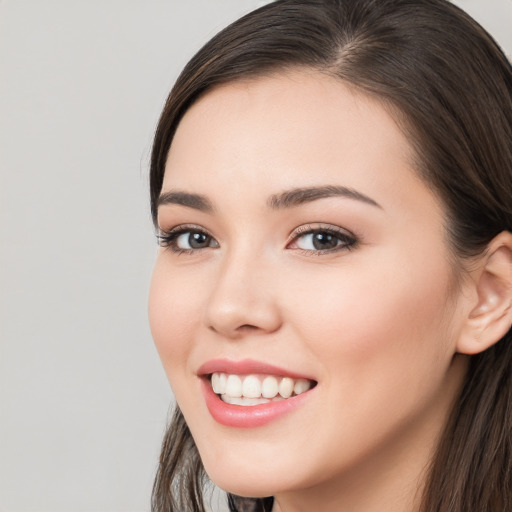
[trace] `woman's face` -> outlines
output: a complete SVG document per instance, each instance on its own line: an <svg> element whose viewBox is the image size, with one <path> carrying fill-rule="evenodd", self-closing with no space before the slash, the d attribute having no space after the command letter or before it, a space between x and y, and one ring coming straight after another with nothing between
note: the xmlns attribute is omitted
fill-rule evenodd
<svg viewBox="0 0 512 512"><path fill-rule="evenodd" d="M402 469L416 478L418 467L425 464L464 373L453 354L464 316L445 238L442 210L434 195L413 173L411 145L384 108L377 102L324 75L299 71L222 86L208 93L190 108L178 127L167 161L158 216L162 239L150 291L150 321L155 343L177 400L196 443L208 474L216 484L236 494L258 496L339 485L376 472L386 476ZM216 372L216 390L212 391L211 376ZM288 398L271 398L279 390Z"/></svg>

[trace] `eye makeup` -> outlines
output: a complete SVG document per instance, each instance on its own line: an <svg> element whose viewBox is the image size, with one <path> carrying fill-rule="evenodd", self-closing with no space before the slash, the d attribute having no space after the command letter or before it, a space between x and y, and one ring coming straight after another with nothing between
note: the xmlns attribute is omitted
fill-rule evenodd
<svg viewBox="0 0 512 512"><path fill-rule="evenodd" d="M358 238L352 233L338 226L319 224L307 224L295 229L290 236L285 248L289 250L299 250L306 255L320 255L355 249L359 242ZM217 248L221 245L207 230L200 226L191 224L175 226L169 230L160 230L157 236L159 245L164 248L170 249L174 254L190 254L210 248Z"/></svg>
<svg viewBox="0 0 512 512"><path fill-rule="evenodd" d="M300 250L307 255L311 254L320 255L346 250L353 250L358 246L359 242L358 238L352 233L338 226L332 225L327 225L318 223L317 225L310 224L299 227L292 233L290 242L287 244L287 248Z"/></svg>
<svg viewBox="0 0 512 512"><path fill-rule="evenodd" d="M182 254L191 254L199 250L203 250L208 248L219 247L218 242L202 227L195 225L179 225L167 231L160 229L157 235L159 246L170 249L173 253Z"/></svg>

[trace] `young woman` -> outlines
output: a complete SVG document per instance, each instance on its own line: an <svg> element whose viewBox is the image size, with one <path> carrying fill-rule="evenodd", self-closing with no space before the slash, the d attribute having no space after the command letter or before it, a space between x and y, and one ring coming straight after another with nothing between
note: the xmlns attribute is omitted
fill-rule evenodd
<svg viewBox="0 0 512 512"><path fill-rule="evenodd" d="M165 438L153 495L153 511L204 511L202 492L207 476L228 493L230 510L354 512L504 512L512 510L512 233L512 71L509 62L489 35L469 17L445 0L278 0L246 16L216 35L187 65L168 98L156 132L151 165L151 204L161 246L150 291L150 321L154 339L179 405Z"/></svg>

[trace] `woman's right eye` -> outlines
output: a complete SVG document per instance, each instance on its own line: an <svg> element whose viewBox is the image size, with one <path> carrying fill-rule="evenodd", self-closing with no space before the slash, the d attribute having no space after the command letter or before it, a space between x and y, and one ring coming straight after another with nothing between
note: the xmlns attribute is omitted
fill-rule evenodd
<svg viewBox="0 0 512 512"><path fill-rule="evenodd" d="M219 246L218 242L208 233L200 229L187 227L180 227L167 232L161 232L158 236L160 246L168 248L177 253L191 253L198 250L215 247Z"/></svg>

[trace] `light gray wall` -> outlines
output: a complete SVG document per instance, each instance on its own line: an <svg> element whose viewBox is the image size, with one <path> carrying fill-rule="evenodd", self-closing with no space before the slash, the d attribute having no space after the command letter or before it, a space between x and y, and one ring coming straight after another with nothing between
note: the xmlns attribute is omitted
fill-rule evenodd
<svg viewBox="0 0 512 512"><path fill-rule="evenodd" d="M0 0L0 508L0 512L137 512L149 510L149 494L169 404L172 397L149 336L146 314L146 297L155 247L147 202L147 171L151 138L161 106L180 68L198 47L228 22L265 1L245 0ZM512 56L512 0L459 0L459 4L482 21Z"/></svg>

